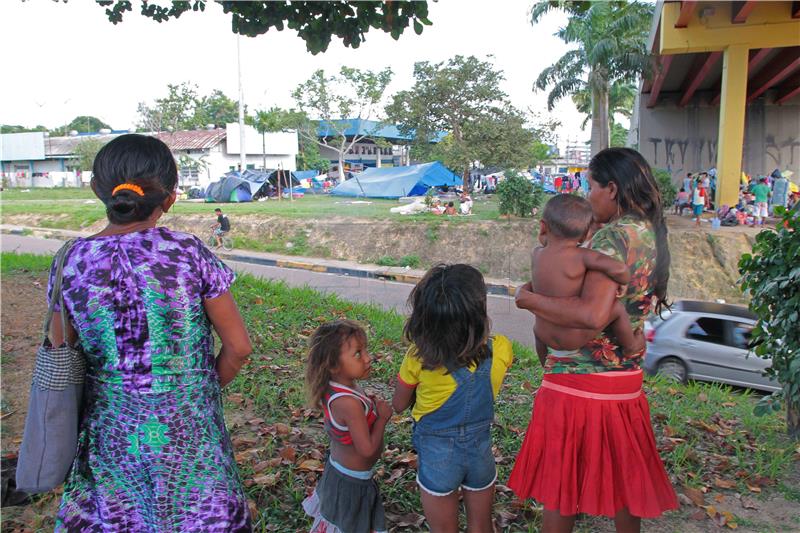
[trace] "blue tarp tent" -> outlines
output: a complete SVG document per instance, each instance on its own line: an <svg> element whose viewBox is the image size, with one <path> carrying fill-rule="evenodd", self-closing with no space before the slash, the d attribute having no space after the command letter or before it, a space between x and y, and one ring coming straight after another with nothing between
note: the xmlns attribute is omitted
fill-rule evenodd
<svg viewBox="0 0 800 533"><path fill-rule="evenodd" d="M399 198L405 196L423 196L430 187L443 186L458 186L462 184L462 179L444 166L441 162L435 162L409 166L382 168L369 168L357 175L361 188L355 178L346 181L340 184L332 190L332 194L342 196L363 196L375 198Z"/></svg>

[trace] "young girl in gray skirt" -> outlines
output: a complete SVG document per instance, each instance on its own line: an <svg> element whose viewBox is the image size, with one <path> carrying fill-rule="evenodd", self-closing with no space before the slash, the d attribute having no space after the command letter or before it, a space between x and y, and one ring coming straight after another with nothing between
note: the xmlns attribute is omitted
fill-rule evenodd
<svg viewBox="0 0 800 533"><path fill-rule="evenodd" d="M311 336L306 372L306 384L311 404L323 410L326 430L331 438L330 451L323 474L314 492L303 503L304 511L314 519L311 533L366 533L386 531L383 503L371 470L382 452L384 429L392 413L389 403L368 396L357 387L356 380L366 378L371 370L371 358L366 348L367 341L365 332L357 323L347 320L339 320L320 326Z"/></svg>

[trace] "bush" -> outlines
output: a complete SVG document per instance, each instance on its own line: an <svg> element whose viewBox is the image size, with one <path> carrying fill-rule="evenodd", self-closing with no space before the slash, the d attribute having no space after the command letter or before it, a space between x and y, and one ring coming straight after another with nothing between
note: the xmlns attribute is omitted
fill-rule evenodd
<svg viewBox="0 0 800 533"><path fill-rule="evenodd" d="M800 213L796 210L789 211L780 206L775 208L775 214L781 218L775 229L763 230L756 236L752 254L743 254L739 263L742 290L751 295L750 308L758 317L758 321L751 334L751 340L757 356L771 360L771 367L766 370L767 375L775 376L782 387L781 391L763 399L756 410L756 415L780 409L782 399L786 406L788 433L796 440L800 440L800 265Z"/></svg>
<svg viewBox="0 0 800 533"><path fill-rule="evenodd" d="M662 197L662 204L665 209L673 205L677 195L677 190L672 181L671 173L666 170L657 168L652 170Z"/></svg>
<svg viewBox="0 0 800 533"><path fill-rule="evenodd" d="M497 194L500 200L499 205L499 212L503 215L513 214L519 217L525 217L532 216L532 211L534 207L539 207L542 203L544 194L542 188L535 185L524 177L516 173L507 173L505 179L497 184Z"/></svg>

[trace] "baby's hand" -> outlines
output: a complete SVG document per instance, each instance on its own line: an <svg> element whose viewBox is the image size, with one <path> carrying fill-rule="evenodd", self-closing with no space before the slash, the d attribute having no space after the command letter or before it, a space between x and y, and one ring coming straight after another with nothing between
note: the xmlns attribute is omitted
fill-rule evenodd
<svg viewBox="0 0 800 533"><path fill-rule="evenodd" d="M385 420L389 420L393 414L393 410L390 404L384 400L376 399L376 407L378 414L378 418Z"/></svg>
<svg viewBox="0 0 800 533"><path fill-rule="evenodd" d="M616 296L617 298L621 298L625 296L627 294L627 290L628 286L626 285L618 285L617 291L616 292Z"/></svg>

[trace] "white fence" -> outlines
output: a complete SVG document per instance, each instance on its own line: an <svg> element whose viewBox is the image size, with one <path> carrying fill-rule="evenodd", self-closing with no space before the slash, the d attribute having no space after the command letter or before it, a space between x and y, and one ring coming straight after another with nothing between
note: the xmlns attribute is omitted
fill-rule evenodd
<svg viewBox="0 0 800 533"><path fill-rule="evenodd" d="M54 171L55 172L38 173L32 174L28 172L2 172L0 175L4 187L39 188L70 187L81 187L87 185L91 179L92 173L87 171L83 172L67 171L62 172Z"/></svg>

